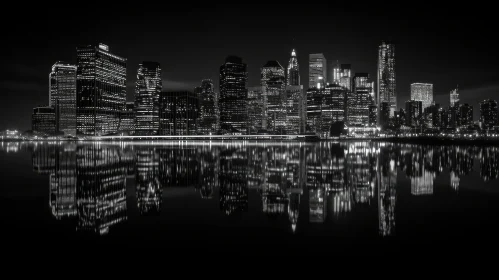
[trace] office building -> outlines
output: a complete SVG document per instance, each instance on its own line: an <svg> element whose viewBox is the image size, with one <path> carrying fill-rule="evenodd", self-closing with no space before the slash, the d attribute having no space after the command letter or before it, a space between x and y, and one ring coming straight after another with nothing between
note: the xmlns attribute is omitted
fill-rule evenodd
<svg viewBox="0 0 499 280"><path fill-rule="evenodd" d="M458 88L455 89L450 92L450 107L454 107L458 102L459 104L459 97Z"/></svg>
<svg viewBox="0 0 499 280"><path fill-rule="evenodd" d="M481 102L480 103L480 120L482 129L487 129L485 130L491 129L498 124L498 106L497 101L488 99L490 100L485 100Z"/></svg>
<svg viewBox="0 0 499 280"><path fill-rule="evenodd" d="M472 106L468 104L462 104L460 107L460 124L461 126L465 126L472 125L473 123L473 106Z"/></svg>
<svg viewBox="0 0 499 280"><path fill-rule="evenodd" d="M115 133L118 131L120 113L125 109L126 95L126 59L110 53L109 47L103 44L91 45L77 48L77 133L87 135L103 135Z"/></svg>
<svg viewBox="0 0 499 280"><path fill-rule="evenodd" d="M247 88L248 96L247 100L248 120L248 134L255 134L262 133L263 126L265 121L266 124L266 118L263 118L264 114L263 94L264 90L264 86L256 86Z"/></svg>
<svg viewBox="0 0 499 280"><path fill-rule="evenodd" d="M339 79L339 83L342 87L346 88L350 91L352 91L352 79L351 64L341 64L341 70Z"/></svg>
<svg viewBox="0 0 499 280"><path fill-rule="evenodd" d="M433 86L432 84L424 83L412 83L411 86L411 100L421 101L423 105L423 111L430 106L433 102Z"/></svg>
<svg viewBox="0 0 499 280"><path fill-rule="evenodd" d="M296 53L297 52L293 49L291 53L291 57L288 64L286 85L289 86L299 86L300 84L300 78L299 67L297 58Z"/></svg>
<svg viewBox="0 0 499 280"><path fill-rule="evenodd" d="M32 121L32 131L52 135L56 133L56 116L55 111L53 107L47 106L49 107L37 107L33 108Z"/></svg>
<svg viewBox="0 0 499 280"><path fill-rule="evenodd" d="M327 64L325 56L321 53L317 54L310 54L309 57L309 89L313 88L314 87L321 87L322 83L321 79L325 80L327 76Z"/></svg>
<svg viewBox="0 0 499 280"><path fill-rule="evenodd" d="M243 63L241 58L234 56L229 56L220 68L220 98L219 102L220 114L220 127L223 133L228 134L246 134L247 112L246 104L247 94L246 86L247 82L247 66Z"/></svg>
<svg viewBox="0 0 499 280"><path fill-rule="evenodd" d="M390 111L390 117L393 116L396 109L397 103L396 82L395 63L395 48L394 44L384 42L379 46L378 61L378 75L377 104L380 104L386 101L389 105Z"/></svg>
<svg viewBox="0 0 499 280"><path fill-rule="evenodd" d="M419 127L422 123L423 112L422 109L422 101L411 100L406 102L406 125L410 127Z"/></svg>
<svg viewBox="0 0 499 280"><path fill-rule="evenodd" d="M160 135L197 135L197 122L199 111L199 101L197 97L193 92L185 91L174 91L170 92L162 92L160 96Z"/></svg>
<svg viewBox="0 0 499 280"><path fill-rule="evenodd" d="M133 102L127 102L126 105L125 110L121 112L120 119L120 123L118 131L120 134L127 135L134 135L135 133L135 113L134 109L135 107L135 103Z"/></svg>
<svg viewBox="0 0 499 280"><path fill-rule="evenodd" d="M389 102L381 102L380 106L380 111L379 115L380 123L381 127L385 129L389 126L390 122L390 111L392 107L391 106Z"/></svg>
<svg viewBox="0 0 499 280"><path fill-rule="evenodd" d="M212 80L206 79L201 81L201 86L196 88L195 92L198 97L199 101L199 110L198 129L198 133L204 135L210 135L218 133L218 118L219 114L217 96L214 90L214 86Z"/></svg>
<svg viewBox="0 0 499 280"><path fill-rule="evenodd" d="M306 114L306 99L304 95L303 86L301 85L296 85L292 86L286 86L286 92L285 90L286 99L285 103L286 113L286 134L300 134L305 132Z"/></svg>
<svg viewBox="0 0 499 280"><path fill-rule="evenodd" d="M52 66L52 70L49 76L50 90L49 106L53 107L57 113L56 125L58 130L62 132L66 135L76 136L76 100L77 82L76 78L77 66L72 65L61 62L57 62Z"/></svg>
<svg viewBox="0 0 499 280"><path fill-rule="evenodd" d="M369 126L369 108L373 103L371 94L372 90L372 84L369 80L369 75L366 73L357 73L354 78L353 88L353 92L348 94L347 111L348 121L348 125L359 126Z"/></svg>
<svg viewBox="0 0 499 280"><path fill-rule="evenodd" d="M157 135L159 128L159 99L162 89L161 68L158 62L145 61L138 65L137 78L135 90L135 135Z"/></svg>
<svg viewBox="0 0 499 280"><path fill-rule="evenodd" d="M276 61L268 61L261 69L261 85L264 91L264 117L267 121L264 128L271 133L277 134L281 134L285 133L286 123L286 106L285 81L284 68Z"/></svg>

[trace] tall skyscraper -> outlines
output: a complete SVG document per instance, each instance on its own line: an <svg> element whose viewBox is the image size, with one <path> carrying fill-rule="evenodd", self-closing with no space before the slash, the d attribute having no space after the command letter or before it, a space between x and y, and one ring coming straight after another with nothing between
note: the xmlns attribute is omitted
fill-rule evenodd
<svg viewBox="0 0 499 280"><path fill-rule="evenodd" d="M321 53L317 54L310 54L309 57L309 89L315 87L322 86L322 82L319 78L323 79L324 81L327 77L327 64L325 56Z"/></svg>
<svg viewBox="0 0 499 280"><path fill-rule="evenodd" d="M341 67L338 61L333 65L332 83L333 84L340 84L340 79L342 75Z"/></svg>
<svg viewBox="0 0 499 280"><path fill-rule="evenodd" d="M268 61L261 69L261 85L264 91L264 117L267 120L265 129L273 133L281 134L284 132L286 124L286 103L284 68L276 61Z"/></svg>
<svg viewBox="0 0 499 280"><path fill-rule="evenodd" d="M406 102L406 125L410 127L416 127L420 125L421 125L423 111L422 110L422 101L411 100Z"/></svg>
<svg viewBox="0 0 499 280"><path fill-rule="evenodd" d="M480 120L482 127L482 129L491 129L498 124L498 106L497 101L488 99L490 100L485 100L481 102L480 103Z"/></svg>
<svg viewBox="0 0 499 280"><path fill-rule="evenodd" d="M66 135L76 136L76 97L77 83L76 78L77 66L71 65L61 62L57 62L52 66L52 70L49 76L50 90L50 95L49 106L53 107L57 112L56 126L57 130L62 132Z"/></svg>
<svg viewBox="0 0 499 280"><path fill-rule="evenodd" d="M197 97L193 92L185 91L177 91L173 92L161 92L160 99L160 122L159 135L197 135L197 122L199 111L199 101Z"/></svg>
<svg viewBox="0 0 499 280"><path fill-rule="evenodd" d="M287 98L285 103L286 111L286 134L299 134L305 132L306 112L306 99L304 95L303 86L301 85L296 85L292 86L286 86L286 93Z"/></svg>
<svg viewBox="0 0 499 280"><path fill-rule="evenodd" d="M194 92L198 95L199 101L199 109L198 130L198 134L209 135L217 133L218 129L218 117L219 115L217 103L217 97L214 88L212 80L208 79L205 79L201 81L201 86L196 88Z"/></svg>
<svg viewBox="0 0 499 280"><path fill-rule="evenodd" d="M472 106L468 104L464 104L460 106L460 124L461 126L465 126L473 124L473 106Z"/></svg>
<svg viewBox="0 0 499 280"><path fill-rule="evenodd" d="M386 128L389 126L390 122L390 103L388 102L381 102L379 111L379 118L381 127L385 129Z"/></svg>
<svg viewBox="0 0 499 280"><path fill-rule="evenodd" d="M100 44L98 45L91 45L77 48L77 133L87 135L103 135L117 132L119 125L119 117L121 112L125 109L126 95L126 59L110 53L108 45Z"/></svg>
<svg viewBox="0 0 499 280"><path fill-rule="evenodd" d="M372 88L371 89L372 84L369 80L369 73L357 73L354 78L353 88L353 92L348 95L347 109L348 123L349 125L364 126L369 126L369 106L372 105L373 101L371 96ZM346 88L343 84L342 86Z"/></svg>
<svg viewBox="0 0 499 280"><path fill-rule="evenodd" d="M264 86L257 86L253 87L248 87L247 91L248 91L247 105L248 115L248 134L254 134L258 133L262 130L264 121L266 124L266 119L263 118L264 112L263 96L264 92Z"/></svg>
<svg viewBox="0 0 499 280"><path fill-rule="evenodd" d="M227 134L242 134L246 133L247 113L246 101L247 97L247 91L246 87L247 81L247 66L243 63L241 58L236 56L229 56L220 68L220 98L219 102L220 112L220 125L223 132Z"/></svg>
<svg viewBox="0 0 499 280"><path fill-rule="evenodd" d="M160 64L156 62L144 61L139 66L137 74L137 78L135 92L135 135L157 135L159 128L159 100L162 87L161 71Z"/></svg>
<svg viewBox="0 0 499 280"><path fill-rule="evenodd" d="M339 84L350 91L352 90L352 81L351 64L341 64L340 75L339 80Z"/></svg>
<svg viewBox="0 0 499 280"><path fill-rule="evenodd" d="M459 97L458 88L455 89L450 92L450 107L453 107L457 104L455 103L459 103Z"/></svg>
<svg viewBox="0 0 499 280"><path fill-rule="evenodd" d="M390 109L390 117L393 116L397 106L396 80L395 69L395 48L394 44L384 42L379 46L378 65L378 85L377 96L376 101L379 106L382 102L388 102Z"/></svg>
<svg viewBox="0 0 499 280"><path fill-rule="evenodd" d="M125 110L121 112L120 118L119 133L123 134L124 135L131 135L135 134L135 106L134 102L126 102L126 106Z"/></svg>
<svg viewBox="0 0 499 280"><path fill-rule="evenodd" d="M299 67L297 58L295 50L293 49L291 53L291 57L288 64L287 73L287 78L286 85L291 86L296 86L300 85L300 80Z"/></svg>
<svg viewBox="0 0 499 280"><path fill-rule="evenodd" d="M412 83L411 86L411 100L422 101L423 111L427 108L431 106L433 102L433 84L425 83Z"/></svg>

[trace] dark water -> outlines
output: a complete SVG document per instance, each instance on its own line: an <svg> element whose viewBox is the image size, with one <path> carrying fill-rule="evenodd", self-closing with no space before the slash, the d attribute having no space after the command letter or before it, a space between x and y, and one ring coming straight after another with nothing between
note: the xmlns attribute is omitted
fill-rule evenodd
<svg viewBox="0 0 499 280"><path fill-rule="evenodd" d="M445 146L360 142L324 143L212 142L59 144L55 143L0 143L2 182L0 189L0 208L3 236L18 248L60 250L96 250L111 246L140 247L151 249L167 248L169 253L192 254L223 252L244 255L304 254L339 256L347 254L383 254L395 252L425 253L442 252L486 251L498 247L499 203L499 147Z"/></svg>

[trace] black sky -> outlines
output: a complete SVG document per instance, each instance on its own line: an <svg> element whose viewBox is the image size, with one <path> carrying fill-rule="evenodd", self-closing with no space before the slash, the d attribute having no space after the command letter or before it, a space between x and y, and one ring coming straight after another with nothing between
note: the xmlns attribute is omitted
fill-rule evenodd
<svg viewBox="0 0 499 280"><path fill-rule="evenodd" d="M478 101L487 98L499 99L499 78L497 68L499 60L495 38L497 32L493 10L482 7L439 6L422 2L416 5L401 2L392 6L384 1L381 9L355 1L351 5L304 2L269 3L246 3L174 4L166 1L163 6L152 4L106 4L92 2L84 8L73 7L59 8L45 4L37 6L16 4L8 10L24 12L5 16L1 20L3 43L0 90L3 97L0 113L0 130L9 128L30 129L32 107L48 104L48 75L53 64L59 60L74 63L76 59L76 46L100 43L108 44L111 52L127 58L128 99L132 100L137 65L144 59L161 62L165 89L192 89L204 78L212 78L218 86L218 70L227 55L238 55L248 64L249 86L259 84L260 67L268 60L277 60L286 68L292 47L297 49L302 84L308 85L307 59L309 53L324 53L330 68L333 61L352 64L353 72L368 72L375 80L377 57L377 47L382 40L392 40L396 45L396 70L399 107L409 98L409 88L411 82L433 82L437 102L448 106L448 92L459 83L462 100L474 105L476 119Z"/></svg>

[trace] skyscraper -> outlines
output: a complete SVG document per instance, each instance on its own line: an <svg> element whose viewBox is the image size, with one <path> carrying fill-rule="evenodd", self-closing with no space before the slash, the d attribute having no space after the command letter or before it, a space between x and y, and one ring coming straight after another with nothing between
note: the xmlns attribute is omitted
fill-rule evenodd
<svg viewBox="0 0 499 280"><path fill-rule="evenodd" d="M264 112L263 96L264 88L263 86L258 86L254 87L248 87L247 91L248 91L247 105L248 115L248 134L254 134L258 133L262 130L264 121L266 124L266 119L263 118Z"/></svg>
<svg viewBox="0 0 499 280"><path fill-rule="evenodd" d="M430 107L433 102L433 84L425 83L412 83L411 86L411 100L422 101L423 111L427 108Z"/></svg>
<svg viewBox="0 0 499 280"><path fill-rule="evenodd" d="M110 53L108 45L100 44L98 45L91 45L77 48L77 133L87 135L103 135L117 132L119 124L119 117L121 112L125 109L126 95L126 59Z"/></svg>
<svg viewBox="0 0 499 280"><path fill-rule="evenodd" d="M173 92L161 92L160 99L160 122L159 135L193 135L197 134L197 120L199 112L199 102L197 97L193 92L185 91L177 91Z"/></svg>
<svg viewBox="0 0 499 280"><path fill-rule="evenodd" d="M352 81L351 64L341 64L340 75L339 80L339 84L350 91L352 90Z"/></svg>
<svg viewBox="0 0 499 280"><path fill-rule="evenodd" d="M472 106L468 104L464 104L460 106L460 125L463 126L471 125L473 122L473 106Z"/></svg>
<svg viewBox="0 0 499 280"><path fill-rule="evenodd" d="M347 109L348 123L349 125L364 126L369 126L369 106L372 105L373 101L371 96L372 88L371 89L372 84L369 80L369 73L357 73L354 78L353 88L353 92L348 95ZM342 86L346 88L343 84Z"/></svg>
<svg viewBox="0 0 499 280"><path fill-rule="evenodd" d="M32 130L35 132L39 132L49 134L55 134L56 130L56 116L55 111L53 107L47 106L49 107L37 107L33 108L32 121Z"/></svg>
<svg viewBox="0 0 499 280"><path fill-rule="evenodd" d="M395 48L394 44L384 42L379 46L378 65L378 85L377 96L376 100L379 106L383 102L388 102L390 109L390 117L393 116L396 109L397 103L396 83L395 66Z"/></svg>
<svg viewBox="0 0 499 280"><path fill-rule="evenodd" d="M459 101L459 97L458 88L455 89L450 92L450 107L454 107Z"/></svg>
<svg viewBox="0 0 499 280"><path fill-rule="evenodd" d="M135 112L134 110L135 106L134 102L126 102L126 106L125 110L121 112L120 118L119 133L126 135L131 135L135 134Z"/></svg>
<svg viewBox="0 0 499 280"><path fill-rule="evenodd" d="M498 124L498 106L497 101L488 99L490 100L485 100L481 102L480 103L480 120L482 127L482 129L491 129Z"/></svg>
<svg viewBox="0 0 499 280"><path fill-rule="evenodd" d="M306 99L304 95L303 86L301 85L296 85L292 86L286 86L286 100L285 104L286 110L286 134L299 134L305 132L306 112Z"/></svg>
<svg viewBox="0 0 499 280"><path fill-rule="evenodd" d="M281 134L284 132L286 124L286 103L284 68L276 61L268 61L261 69L261 85L264 91L263 93L264 101L263 100L264 108L264 116L267 120L265 130L266 128L269 132Z"/></svg>
<svg viewBox="0 0 499 280"><path fill-rule="evenodd" d="M309 89L314 87L318 87L318 85L322 86L322 82L319 78L321 77L325 80L327 76L327 64L326 59L322 53L318 53L320 54L310 54L309 57Z"/></svg>
<svg viewBox="0 0 499 280"><path fill-rule="evenodd" d="M287 78L286 85L291 86L296 86L300 85L300 80L299 67L297 59L295 50L293 49L291 53L291 57L288 64L287 73Z"/></svg>
<svg viewBox="0 0 499 280"><path fill-rule="evenodd" d="M227 134L242 134L246 133L247 113L246 103L247 95L246 85L247 81L247 66L243 63L241 58L236 56L229 56L220 68L220 98L219 102L220 112L220 125L223 132Z"/></svg>
<svg viewBox="0 0 499 280"><path fill-rule="evenodd" d="M199 134L208 135L215 134L218 130L218 117L219 115L217 103L217 97L214 88L212 80L208 79L204 79L201 83L201 86L196 88L194 92L198 95L199 101L199 108L198 131Z"/></svg>
<svg viewBox="0 0 499 280"><path fill-rule="evenodd" d="M64 132L65 135L69 135L76 136L76 97L77 83L76 78L77 66L71 65L61 62L57 62L52 66L52 70L49 76L50 90L50 95L49 106L53 107L57 112L56 126L59 131Z"/></svg>
<svg viewBox="0 0 499 280"><path fill-rule="evenodd" d="M139 66L137 74L137 78L135 92L135 135L157 135L159 128L159 100L162 87L161 71L160 64L156 62L144 61Z"/></svg>
<svg viewBox="0 0 499 280"><path fill-rule="evenodd" d="M406 102L406 125L410 127L416 127L420 125L421 125L422 117L422 101L411 100Z"/></svg>

